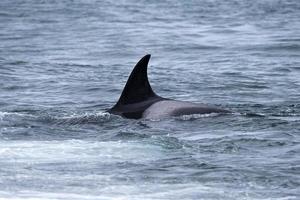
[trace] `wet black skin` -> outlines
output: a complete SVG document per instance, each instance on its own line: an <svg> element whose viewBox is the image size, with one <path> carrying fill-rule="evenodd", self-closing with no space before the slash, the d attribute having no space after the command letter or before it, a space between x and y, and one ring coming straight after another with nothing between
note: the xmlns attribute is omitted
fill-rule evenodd
<svg viewBox="0 0 300 200"><path fill-rule="evenodd" d="M151 55L146 55L138 62L131 73L120 97L118 101L112 108L106 111L112 114L119 115L126 118L137 119L143 118L143 115L146 110L154 104L158 102L168 100L172 100L165 98L161 97L154 93L152 89L148 80L147 71L148 64L150 59ZM199 106L185 106L177 108L169 115L174 116L193 114L198 114L221 113L229 113L229 111L217 108L206 106L208 107L199 104Z"/></svg>

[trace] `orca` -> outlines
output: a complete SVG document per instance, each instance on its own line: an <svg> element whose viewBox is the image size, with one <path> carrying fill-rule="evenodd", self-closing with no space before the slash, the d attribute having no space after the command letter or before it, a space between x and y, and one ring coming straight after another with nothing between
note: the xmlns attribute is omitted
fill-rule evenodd
<svg viewBox="0 0 300 200"><path fill-rule="evenodd" d="M149 54L143 57L136 65L131 73L120 97L116 104L110 109L107 111L111 114L117 115L121 116L125 118L136 119L159 119L167 117L186 115L199 114L222 113L229 113L229 111L205 105L205 104L196 103L181 101L174 100L162 97L156 94L152 89L148 79L147 71L148 65L151 55Z"/></svg>

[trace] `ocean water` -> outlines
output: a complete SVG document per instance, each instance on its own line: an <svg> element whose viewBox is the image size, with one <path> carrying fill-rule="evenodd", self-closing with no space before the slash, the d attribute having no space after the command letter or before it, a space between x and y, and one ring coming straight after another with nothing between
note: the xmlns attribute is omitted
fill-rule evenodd
<svg viewBox="0 0 300 200"><path fill-rule="evenodd" d="M0 199L84 199L88 200L125 199L136 200L140 199L251 200L261 199L289 200L300 199L300 1L296 0L193 0L189 1L173 0L134 0L122 1L102 0L0 0ZM149 69L149 78L154 90L161 96L181 100L211 104L233 111L231 115L196 115L156 120L130 120L105 113L117 100L135 63L147 53L152 54Z"/></svg>

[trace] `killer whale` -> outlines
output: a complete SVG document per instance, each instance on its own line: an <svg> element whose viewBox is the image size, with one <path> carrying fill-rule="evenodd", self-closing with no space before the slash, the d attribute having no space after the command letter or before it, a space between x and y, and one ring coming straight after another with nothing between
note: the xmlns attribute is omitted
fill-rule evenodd
<svg viewBox="0 0 300 200"><path fill-rule="evenodd" d="M205 105L205 104L196 103L181 101L174 100L162 97L156 94L152 89L148 79L147 71L148 65L151 55L149 54L141 58L132 71L118 101L112 108L108 110L109 113L132 119L141 119L139 118L154 119L175 116L197 114L224 113L229 113L229 111Z"/></svg>

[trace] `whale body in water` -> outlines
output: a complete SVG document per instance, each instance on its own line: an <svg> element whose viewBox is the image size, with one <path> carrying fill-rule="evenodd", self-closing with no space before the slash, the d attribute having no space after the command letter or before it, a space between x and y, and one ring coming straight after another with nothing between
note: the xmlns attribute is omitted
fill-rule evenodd
<svg viewBox="0 0 300 200"><path fill-rule="evenodd" d="M222 113L229 113L229 111L214 107L208 106L204 104L196 103L174 100L162 97L156 94L152 89L148 79L147 71L148 65L151 56L150 54L144 56L136 65L131 73L120 97L118 101L108 112L112 114L119 115L126 118L137 119L145 118L146 119L157 119L174 116L186 115L199 114Z"/></svg>

